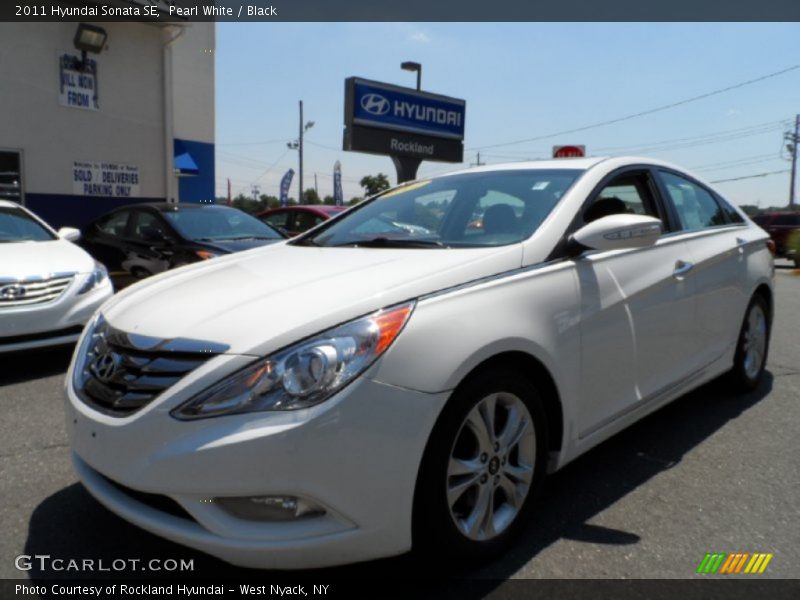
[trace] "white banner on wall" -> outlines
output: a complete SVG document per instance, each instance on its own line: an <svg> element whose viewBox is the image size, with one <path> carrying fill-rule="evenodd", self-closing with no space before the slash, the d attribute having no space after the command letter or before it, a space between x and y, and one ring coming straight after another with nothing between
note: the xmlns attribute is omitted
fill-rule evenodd
<svg viewBox="0 0 800 600"><path fill-rule="evenodd" d="M95 111L99 109L97 61L87 57L86 64L82 64L81 57L67 52L58 53L59 67L59 102L63 106Z"/></svg>
<svg viewBox="0 0 800 600"><path fill-rule="evenodd" d="M139 167L135 166L113 163L84 162L74 161L73 166L73 194L86 196L125 197L140 197L139 178Z"/></svg>

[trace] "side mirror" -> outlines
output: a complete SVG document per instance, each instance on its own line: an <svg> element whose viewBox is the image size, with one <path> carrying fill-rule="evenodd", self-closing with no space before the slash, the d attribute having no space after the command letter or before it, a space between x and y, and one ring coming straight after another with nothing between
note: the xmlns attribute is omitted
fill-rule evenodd
<svg viewBox="0 0 800 600"><path fill-rule="evenodd" d="M662 233L662 222L658 219L652 217L632 214L616 214L600 218L582 227L571 236L572 240L585 247L597 250L608 250L645 247L654 245Z"/></svg>
<svg viewBox="0 0 800 600"><path fill-rule="evenodd" d="M74 242L78 241L81 237L81 233L79 229L68 227L63 227L58 230L57 234L59 238L67 241Z"/></svg>

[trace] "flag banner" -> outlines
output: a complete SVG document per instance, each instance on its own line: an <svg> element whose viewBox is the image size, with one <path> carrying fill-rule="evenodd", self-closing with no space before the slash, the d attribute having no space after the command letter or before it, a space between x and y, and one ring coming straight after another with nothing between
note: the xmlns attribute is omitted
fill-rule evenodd
<svg viewBox="0 0 800 600"><path fill-rule="evenodd" d="M285 174L282 179L280 185L280 206L288 206L288 194L291 184L294 173L294 170L290 168Z"/></svg>
<svg viewBox="0 0 800 600"><path fill-rule="evenodd" d="M333 176L334 186L334 197L336 206L343 206L344 204L342 185L341 174L341 163L337 160L334 165L334 172Z"/></svg>

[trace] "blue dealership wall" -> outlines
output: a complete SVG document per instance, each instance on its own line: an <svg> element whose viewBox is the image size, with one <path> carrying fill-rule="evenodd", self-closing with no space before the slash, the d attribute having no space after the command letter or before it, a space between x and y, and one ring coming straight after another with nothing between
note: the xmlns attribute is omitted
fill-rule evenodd
<svg viewBox="0 0 800 600"><path fill-rule="evenodd" d="M198 168L198 174L179 177L179 194L180 202L201 203L213 203L215 196L215 149L214 144L175 138L174 146L175 156L188 152Z"/></svg>

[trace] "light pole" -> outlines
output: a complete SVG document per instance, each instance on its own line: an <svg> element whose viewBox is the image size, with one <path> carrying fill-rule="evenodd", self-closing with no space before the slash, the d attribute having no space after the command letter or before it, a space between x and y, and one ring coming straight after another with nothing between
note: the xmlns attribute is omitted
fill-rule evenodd
<svg viewBox="0 0 800 600"><path fill-rule="evenodd" d="M416 72L417 76L416 83L416 89L421 91L421 81L422 65L419 63L410 61L406 61L401 64L401 68L408 71L412 72Z"/></svg>

